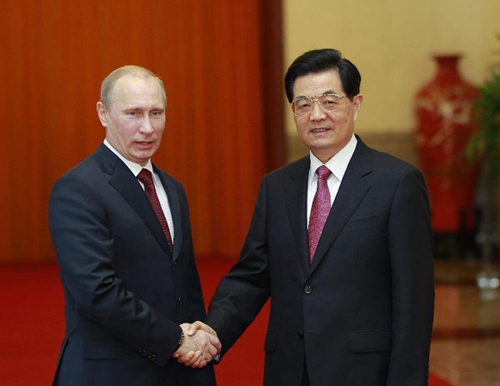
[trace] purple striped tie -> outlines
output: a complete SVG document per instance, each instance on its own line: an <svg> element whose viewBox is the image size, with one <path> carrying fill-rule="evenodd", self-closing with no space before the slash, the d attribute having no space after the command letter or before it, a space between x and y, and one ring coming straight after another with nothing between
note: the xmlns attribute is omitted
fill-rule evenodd
<svg viewBox="0 0 500 386"><path fill-rule="evenodd" d="M144 185L145 192L160 223L162 229L165 235L169 249L172 251L173 247L173 243L167 222L159 201L154 184L152 177L152 173L146 169L142 169L140 173L136 176Z"/></svg>
<svg viewBox="0 0 500 386"><path fill-rule="evenodd" d="M331 199L330 192L328 188L327 179L333 173L324 165L319 167L316 171L318 178L317 190L313 201L310 215L308 232L309 248L309 261L311 265L321 235L329 213L331 206Z"/></svg>

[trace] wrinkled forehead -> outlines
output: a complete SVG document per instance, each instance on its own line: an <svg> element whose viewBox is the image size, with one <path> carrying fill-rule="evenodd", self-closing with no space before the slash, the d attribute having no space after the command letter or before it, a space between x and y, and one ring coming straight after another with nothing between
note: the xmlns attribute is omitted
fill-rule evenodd
<svg viewBox="0 0 500 386"><path fill-rule="evenodd" d="M296 78L293 87L293 100L302 97L309 97L321 95L327 93L334 93L342 96L344 92L339 74L337 69L333 69L321 72L306 74Z"/></svg>
<svg viewBox="0 0 500 386"><path fill-rule="evenodd" d="M110 92L110 97L109 99L112 105L116 101L131 103L142 101L151 101L156 99L159 100L162 105L161 107L166 107L167 100L165 91L162 82L155 77L145 74L140 73L138 74L133 73L131 74L126 74L117 79Z"/></svg>

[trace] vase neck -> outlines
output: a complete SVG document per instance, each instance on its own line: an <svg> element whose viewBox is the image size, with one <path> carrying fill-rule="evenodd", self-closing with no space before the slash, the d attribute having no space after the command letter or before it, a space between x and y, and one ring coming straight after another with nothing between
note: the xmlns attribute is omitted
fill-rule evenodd
<svg viewBox="0 0 500 386"><path fill-rule="evenodd" d="M435 80L450 82L457 81L461 79L458 69L458 62L460 59L460 55L448 55L444 56L434 56L437 66L437 70Z"/></svg>

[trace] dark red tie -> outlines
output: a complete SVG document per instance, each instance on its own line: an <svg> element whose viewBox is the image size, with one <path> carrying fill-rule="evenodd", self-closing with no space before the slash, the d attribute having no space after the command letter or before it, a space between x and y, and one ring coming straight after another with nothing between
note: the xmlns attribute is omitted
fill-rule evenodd
<svg viewBox="0 0 500 386"><path fill-rule="evenodd" d="M168 246L171 252L173 248L173 244L167 221L164 214L159 201L154 184L151 172L146 169L142 169L140 173L136 176L144 185L145 192L160 223L162 229L166 237Z"/></svg>
<svg viewBox="0 0 500 386"><path fill-rule="evenodd" d="M318 175L317 190L312 204L309 222L308 234L309 248L309 259L311 265L321 235L329 213L331 206L331 198L327 182L328 177L333 173L324 165L319 167L316 171Z"/></svg>

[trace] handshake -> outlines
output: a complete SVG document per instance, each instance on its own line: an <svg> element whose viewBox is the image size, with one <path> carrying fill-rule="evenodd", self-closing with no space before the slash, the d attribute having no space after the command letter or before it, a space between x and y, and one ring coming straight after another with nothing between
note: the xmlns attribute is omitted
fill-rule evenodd
<svg viewBox="0 0 500 386"><path fill-rule="evenodd" d="M183 331L185 339L179 347L177 351L171 357L175 359L180 363L193 368L200 368L204 367L220 353L222 347L215 331L209 326L199 321L190 324L188 323L184 323L180 325Z"/></svg>

